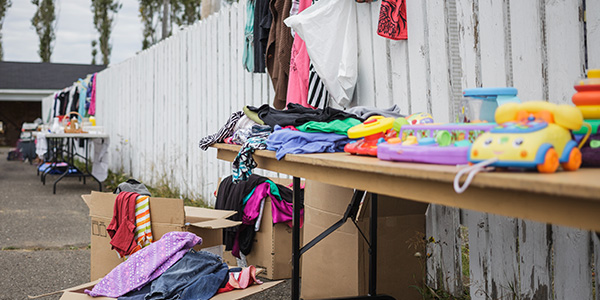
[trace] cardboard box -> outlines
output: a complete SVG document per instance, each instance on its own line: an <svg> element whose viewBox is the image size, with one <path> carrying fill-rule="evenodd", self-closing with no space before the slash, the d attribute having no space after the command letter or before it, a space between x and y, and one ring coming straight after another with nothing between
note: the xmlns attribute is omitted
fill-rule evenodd
<svg viewBox="0 0 600 300"><path fill-rule="evenodd" d="M273 281L269 282L265 282L260 285L253 285L245 289L241 290L236 290L225 293L215 295L211 300L231 300L242 299L253 294L263 291L283 282L284 281ZM63 294L59 300L102 300L115 299L117 298L103 297L91 297L84 293L85 289L91 290L100 280L96 280L91 282L74 287L63 290Z"/></svg>
<svg viewBox="0 0 600 300"><path fill-rule="evenodd" d="M284 279L291 278L292 272L291 264L292 256L291 250L292 240L292 228L284 223L272 224L272 209L270 196L266 198L260 226L260 230L256 233L251 253L245 257L249 266L253 265L258 268L265 269L261 276L273 280ZM228 265L237 265L236 259L231 253L231 251L225 251L223 258Z"/></svg>
<svg viewBox="0 0 600 300"><path fill-rule="evenodd" d="M416 250L409 248L408 241L425 232L425 212L427 204L403 200L385 196L378 196L378 242L377 293L390 295L398 299L421 299L420 293L410 286L418 285L424 271L423 267L414 254ZM344 225L321 241L303 255L301 262L302 266L301 298L306 299L316 299L332 297L349 297L368 294L368 265L369 261L368 246L354 224L349 219ZM307 180L305 192L305 208L304 241L308 242L340 219L343 215L352 197L353 190L324 184ZM369 196L365 201L361 206L357 222L363 233L369 238Z"/></svg>
<svg viewBox="0 0 600 300"><path fill-rule="evenodd" d="M292 255L291 251L292 239L292 228L284 223L272 224L272 207L270 197L266 197L264 208L259 231L255 235L253 247L251 253L246 258L248 265L252 265L265 270L260 276L269 279L274 280L291 278L292 272ZM237 261L230 251L225 251L223 257L225 261L228 265L237 265ZM268 178L277 184L287 186L292 183L292 179L280 178ZM300 235L302 240L302 228Z"/></svg>
<svg viewBox="0 0 600 300"><path fill-rule="evenodd" d="M197 250L222 245L222 228L232 227L241 223L225 219L237 212L193 207L184 207L183 200L165 198L151 197L149 203L153 237L156 241L165 234L172 231L188 231L194 233L202 238L202 244L193 248ZM114 203L117 195L111 193L93 192L89 195L82 195L83 201L89 206L91 222L91 280L96 280L107 274L123 260L117 256L117 252L111 249L110 240L106 229L112 219Z"/></svg>

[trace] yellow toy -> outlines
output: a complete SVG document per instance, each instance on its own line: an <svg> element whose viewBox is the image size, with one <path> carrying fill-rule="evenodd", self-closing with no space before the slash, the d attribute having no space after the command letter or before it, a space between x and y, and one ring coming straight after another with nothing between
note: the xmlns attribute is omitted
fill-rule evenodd
<svg viewBox="0 0 600 300"><path fill-rule="evenodd" d="M498 107L495 113L495 119L498 126L483 134L474 142L470 150L468 159L470 163L479 163L490 160L487 165L502 167L533 168L543 173L554 173L560 164L567 171L577 170L581 164L581 153L576 142L572 137L570 130L579 130L584 122L581 111L575 107L567 105L558 105L541 101L533 101L522 103L508 103ZM580 145L585 144L586 135Z"/></svg>

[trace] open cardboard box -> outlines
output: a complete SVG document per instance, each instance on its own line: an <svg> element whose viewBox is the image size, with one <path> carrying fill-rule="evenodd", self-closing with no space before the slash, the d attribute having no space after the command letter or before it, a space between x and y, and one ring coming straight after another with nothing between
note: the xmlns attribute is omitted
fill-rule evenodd
<svg viewBox="0 0 600 300"><path fill-rule="evenodd" d="M149 201L153 237L156 241L165 234L172 231L189 231L202 238L202 243L193 248L197 250L222 245L222 228L232 227L242 223L225 219L237 212L184 206L183 200L178 199L151 197ZM89 206L91 222L91 272L90 279L95 280L103 277L123 260L117 256L116 251L111 250L110 239L106 229L112 219L114 203L117 195L111 193L93 192L89 195L82 195L83 201Z"/></svg>
<svg viewBox="0 0 600 300"><path fill-rule="evenodd" d="M156 241L169 231L188 231L194 233L202 238L202 244L193 248L197 250L204 249L222 249L222 228L235 226L241 223L225 219L237 212L184 206L182 199L175 199L151 197L149 201L153 236ZM106 228L112 219L114 203L117 195L111 193L93 192L89 195L82 195L82 199L89 206L91 222L91 277L93 281L74 287L62 290L63 294L60 300L97 299L115 299L108 297L91 297L84 293L85 289L92 289L100 280L103 276L107 274L122 261L111 248L110 241ZM271 281L258 285L253 285L243 290L236 290L216 295L210 299L221 300L230 300L241 299L250 295L271 288L283 281ZM265 271L257 268L257 274Z"/></svg>
<svg viewBox="0 0 600 300"><path fill-rule="evenodd" d="M260 285L254 284L245 289L241 290L236 290L216 295L211 298L211 300L231 300L242 299L253 294L260 292L275 286L284 281L273 281L269 282L265 282ZM92 282L87 283L74 287L63 290L63 294L59 300L100 300L115 299L117 298L103 297L92 297L84 293L86 289L90 290L101 280L99 279ZM257 273L263 270L257 269Z"/></svg>

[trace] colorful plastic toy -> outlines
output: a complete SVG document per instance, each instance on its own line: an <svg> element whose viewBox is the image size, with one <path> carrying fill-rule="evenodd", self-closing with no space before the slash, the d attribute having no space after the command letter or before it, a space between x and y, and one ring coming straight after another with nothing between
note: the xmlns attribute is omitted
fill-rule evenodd
<svg viewBox="0 0 600 300"><path fill-rule="evenodd" d="M456 123L458 124L422 125L406 125L401 128L400 135L404 141L403 143L392 143L388 142L379 144L377 150L377 158L384 160L454 165L461 164L467 164L467 155L471 142L475 140L478 136L488 131L495 126L494 124L482 123L467 124L465 123Z"/></svg>
<svg viewBox="0 0 600 300"><path fill-rule="evenodd" d="M600 143L600 135L598 134L600 123L600 69L592 69L587 71L587 78L583 78L576 81L574 87L577 92L572 97L573 102L582 112L586 125L591 127L591 134L588 141L581 147L582 159L582 165L596 167L600 166L600 148L598 144ZM589 132L588 127L584 126L573 133L578 141L583 139L584 135Z"/></svg>
<svg viewBox="0 0 600 300"><path fill-rule="evenodd" d="M505 167L532 168L544 173L554 173L560 164L565 170L572 171L577 170L581 164L581 153L576 142L572 138L570 130L580 129L583 123L582 113L575 107L567 105L558 105L541 101L534 101L520 104L510 103L501 106L496 110L495 117L498 126L483 134L474 142L470 150L468 159L470 163L480 163L490 159L489 166Z"/></svg>
<svg viewBox="0 0 600 300"><path fill-rule="evenodd" d="M512 87L502 87L500 88L477 88L465 89L463 93L468 112L463 118L465 122L494 122L494 113L497 107L506 103L519 103L521 102L517 96L518 90Z"/></svg>
<svg viewBox="0 0 600 300"><path fill-rule="evenodd" d="M410 125L426 124L430 124L434 122L433 120L433 116L431 114L422 112L420 113L416 113L412 114L406 118L406 119Z"/></svg>
<svg viewBox="0 0 600 300"><path fill-rule="evenodd" d="M600 127L600 119L594 119L596 120L590 119L584 119L584 123L585 123L589 124L592 129L591 134L597 134L598 131ZM584 135L587 133L588 129L587 125L583 123L583 125L579 130L575 131L573 131L573 134L578 135Z"/></svg>
<svg viewBox="0 0 600 300"><path fill-rule="evenodd" d="M353 154L375 156L377 155L377 148L379 141L386 138L386 132L392 129L395 119L393 118L387 118L380 116L372 116L365 121L364 123L354 126L348 130L348 137L352 139L359 138L364 138L359 141L347 144L344 148L344 151Z"/></svg>

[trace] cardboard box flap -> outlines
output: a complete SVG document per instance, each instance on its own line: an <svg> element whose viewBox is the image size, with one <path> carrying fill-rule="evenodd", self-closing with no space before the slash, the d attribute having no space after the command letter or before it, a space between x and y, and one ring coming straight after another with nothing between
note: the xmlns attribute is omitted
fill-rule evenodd
<svg viewBox="0 0 600 300"><path fill-rule="evenodd" d="M185 217L183 200L179 199L167 198L150 197L150 214L151 222L170 224L185 224Z"/></svg>
<svg viewBox="0 0 600 300"><path fill-rule="evenodd" d="M92 195L90 194L88 195L81 195L81 196L83 200L89 208L90 204L90 203Z"/></svg>
<svg viewBox="0 0 600 300"><path fill-rule="evenodd" d="M189 225L196 227L210 229L219 229L233 227L242 224L242 222L238 221L233 221L226 219L214 219L216 220L211 220L207 221L192 223Z"/></svg>
<svg viewBox="0 0 600 300"><path fill-rule="evenodd" d="M174 199L151 197L150 200L150 214L151 222L155 223L174 224L185 224L185 217L183 201L180 199ZM114 211L114 204L117 196L116 194L92 191L91 196L86 195L82 195L82 197L90 209L90 216L102 217L112 219Z"/></svg>
<svg viewBox="0 0 600 300"><path fill-rule="evenodd" d="M90 216L97 216L107 218L112 218L114 210L114 203L117 195L111 193L107 193L92 191L88 202L86 202L89 208L89 212Z"/></svg>
<svg viewBox="0 0 600 300"><path fill-rule="evenodd" d="M219 219L225 219L238 213L235 211L212 209L198 207L184 206L185 214L185 218L186 222L191 223L195 223L212 220Z"/></svg>

